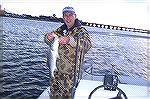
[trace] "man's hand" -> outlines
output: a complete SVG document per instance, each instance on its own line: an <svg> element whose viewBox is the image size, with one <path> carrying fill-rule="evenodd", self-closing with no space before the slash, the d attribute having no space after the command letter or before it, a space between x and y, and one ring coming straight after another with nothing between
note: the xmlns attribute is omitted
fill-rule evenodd
<svg viewBox="0 0 150 99"><path fill-rule="evenodd" d="M47 38L50 42L54 37L54 33L47 33Z"/></svg>
<svg viewBox="0 0 150 99"><path fill-rule="evenodd" d="M60 37L59 40L59 44L64 45L65 44L69 44L70 38L68 37Z"/></svg>

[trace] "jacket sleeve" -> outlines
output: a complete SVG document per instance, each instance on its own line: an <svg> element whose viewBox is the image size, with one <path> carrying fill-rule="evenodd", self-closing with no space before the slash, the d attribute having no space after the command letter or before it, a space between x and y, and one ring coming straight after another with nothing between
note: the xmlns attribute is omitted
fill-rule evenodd
<svg viewBox="0 0 150 99"><path fill-rule="evenodd" d="M79 42L79 50L84 50L85 54L92 46L91 42L90 37L87 30L85 28L81 27L81 28L74 31L75 33L74 37L70 37L70 44L72 47L76 47L77 43L77 41ZM77 36L78 37L80 38L77 40Z"/></svg>
<svg viewBox="0 0 150 99"><path fill-rule="evenodd" d="M90 37L87 30L84 28L82 30L82 34L80 35L82 35L80 39L79 38L80 44L80 49L84 49L84 52L87 53L88 51L92 46Z"/></svg>

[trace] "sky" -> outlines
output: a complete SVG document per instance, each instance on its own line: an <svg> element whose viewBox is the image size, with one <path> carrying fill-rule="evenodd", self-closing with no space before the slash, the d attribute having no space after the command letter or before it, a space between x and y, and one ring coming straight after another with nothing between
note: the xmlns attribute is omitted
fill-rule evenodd
<svg viewBox="0 0 150 99"><path fill-rule="evenodd" d="M51 16L55 13L57 17L62 17L62 9L67 6L71 6L75 9L78 19L88 22L95 23L110 25L121 26L134 28L150 30L150 0L1 0L0 3L2 5L2 9L4 9L9 12L19 14L26 14L34 16L44 15L47 16Z"/></svg>

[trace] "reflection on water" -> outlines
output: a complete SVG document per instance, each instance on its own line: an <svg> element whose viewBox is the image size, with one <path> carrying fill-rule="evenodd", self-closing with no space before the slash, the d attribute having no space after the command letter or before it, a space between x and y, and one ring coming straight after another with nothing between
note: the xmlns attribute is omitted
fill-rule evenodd
<svg viewBox="0 0 150 99"><path fill-rule="evenodd" d="M46 66L46 53L48 46L44 43L43 38L46 33L53 30L59 26L60 26L60 23L52 23L50 22L21 19L9 18L3 18L3 35L0 41L3 42L3 56L0 61L2 64L3 72L0 74L2 78L0 83L4 85L0 94L3 97L11 97L19 99L24 98L37 98L46 87L49 86L49 72ZM147 59L147 54L146 52L147 48L146 43L148 38L144 38L129 36L124 36L118 33L117 34L113 33L114 34L109 35L110 32L104 32L98 31L93 30L90 34L93 46L93 47L88 53L85 58L85 64L83 70L89 75L100 75L110 71L113 65L115 68L115 73L119 75L132 76L147 79L146 73L147 63L146 65ZM82 79L87 79L86 77Z"/></svg>

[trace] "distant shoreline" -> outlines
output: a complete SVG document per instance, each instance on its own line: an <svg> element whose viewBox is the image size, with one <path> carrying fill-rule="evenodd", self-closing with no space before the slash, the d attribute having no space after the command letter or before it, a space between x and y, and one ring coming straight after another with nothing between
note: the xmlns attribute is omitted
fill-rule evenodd
<svg viewBox="0 0 150 99"><path fill-rule="evenodd" d="M35 16L24 14L21 15L13 13L9 13L5 11L4 12L3 16L2 13L0 16L5 17L9 17L16 18L25 19L34 20L43 21L58 22L63 23L63 18L57 18L55 15L55 14L52 16L46 16L42 15L38 16ZM108 25L95 23L83 22L81 19L80 21L83 26L86 26L95 27L108 29L115 30L119 30L126 31L137 32L150 34L150 30L139 29L126 27L120 26Z"/></svg>

